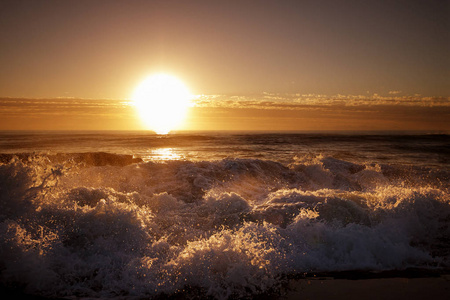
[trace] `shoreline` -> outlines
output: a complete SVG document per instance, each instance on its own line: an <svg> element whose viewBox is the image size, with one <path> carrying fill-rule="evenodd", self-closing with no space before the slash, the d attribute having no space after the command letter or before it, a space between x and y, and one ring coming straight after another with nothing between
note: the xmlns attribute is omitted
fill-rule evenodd
<svg viewBox="0 0 450 300"><path fill-rule="evenodd" d="M279 289L245 298L255 300L294 300L299 299L312 300L333 299L340 300L381 299L385 300L414 299L431 299L435 300L450 299L450 270L405 269L407 270L396 270L375 272L371 271L352 271L330 272L310 273L302 275L291 275L281 279L282 283ZM11 299L39 300L62 299L87 299L90 297L51 297L29 294L20 289L7 288L0 283L0 294L2 298ZM203 294L198 288L187 289L170 295L163 295L151 296L145 295L141 297L129 296L130 299L180 300L185 299L213 299ZM127 296L121 296L120 299L127 299ZM114 298L97 298L101 299L116 299ZM230 299L238 299L231 297Z"/></svg>
<svg viewBox="0 0 450 300"><path fill-rule="evenodd" d="M267 300L271 299L284 300L306 299L317 300L327 299L345 300L378 299L389 300L410 299L408 300L422 299L445 300L450 298L450 269L444 269L438 270L414 268L409 268L404 270L368 271L357 270L349 271L308 273L303 275L293 275L287 276L286 281L282 286L279 292L273 292L269 294L253 297L252 300Z"/></svg>
<svg viewBox="0 0 450 300"><path fill-rule="evenodd" d="M391 300L408 299L431 299L435 300L446 299L450 299L450 275L442 275L438 277L392 277L384 278L378 277L374 278L352 279L341 279L330 277L321 277L306 279L294 279L290 280L285 294L280 296L278 299L290 300L299 299L313 299L317 300L326 299L346 300L375 299ZM271 297L256 299L262 300L271 298Z"/></svg>

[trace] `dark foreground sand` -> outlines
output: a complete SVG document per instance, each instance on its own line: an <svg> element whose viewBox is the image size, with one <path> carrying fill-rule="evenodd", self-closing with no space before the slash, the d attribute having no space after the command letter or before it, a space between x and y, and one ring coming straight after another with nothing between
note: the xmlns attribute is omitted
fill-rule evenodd
<svg viewBox="0 0 450 300"><path fill-rule="evenodd" d="M439 300L441 299L450 300L450 273L446 272L437 274L417 274L405 273L370 275L370 276L352 273L344 274L340 273L334 274L321 274L299 278L288 279L283 286L282 291L264 295L255 296L252 300L295 300L299 299L310 300L334 299L337 300L353 300L351 299L364 300L376 299L385 300L397 300L406 299L411 300L420 299ZM0 288L0 299L16 299L39 300L52 299L33 295L28 295L20 291ZM191 292L179 293L175 295L158 297L154 300L205 299L211 299L200 293ZM144 297L141 299L153 299ZM128 297L123 297L119 299L125 299ZM68 299L78 299L72 297Z"/></svg>
<svg viewBox="0 0 450 300"><path fill-rule="evenodd" d="M289 283L287 294L278 298L287 300L300 299L342 299L349 300L356 299L360 300L373 299L389 300L410 299L428 299L432 300L443 299L450 299L450 275L443 275L439 277L421 278L387 278L365 279L354 280L350 279L317 278L313 279L301 279L291 280Z"/></svg>

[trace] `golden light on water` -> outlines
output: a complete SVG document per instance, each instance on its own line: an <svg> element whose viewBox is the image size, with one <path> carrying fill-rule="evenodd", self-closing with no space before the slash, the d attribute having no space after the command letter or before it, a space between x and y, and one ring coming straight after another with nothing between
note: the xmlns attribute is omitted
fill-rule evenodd
<svg viewBox="0 0 450 300"><path fill-rule="evenodd" d="M141 119L147 128L154 131L158 134L167 134L172 130L181 128L186 115L190 102L191 96L186 86L178 79L170 75L164 74L156 74L145 79L136 89L133 96L133 100L135 105L138 110Z"/></svg>
<svg viewBox="0 0 450 300"><path fill-rule="evenodd" d="M148 156L143 160L152 161L158 161L179 160L183 158L183 156L178 153L177 153L176 149L172 148L157 148L159 149L151 150Z"/></svg>

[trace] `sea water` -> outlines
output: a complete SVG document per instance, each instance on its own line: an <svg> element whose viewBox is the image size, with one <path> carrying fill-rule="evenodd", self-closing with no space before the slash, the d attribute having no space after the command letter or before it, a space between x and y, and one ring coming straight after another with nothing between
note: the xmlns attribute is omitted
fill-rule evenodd
<svg viewBox="0 0 450 300"><path fill-rule="evenodd" d="M186 297L201 295L219 299L249 297L277 289L287 276L323 272L404 270L410 268L447 271L450 267L450 154L450 136L445 134L227 133L195 132L157 135L146 132L0 132L0 273L2 286L20 289L28 293L50 297L144 298L182 294Z"/></svg>

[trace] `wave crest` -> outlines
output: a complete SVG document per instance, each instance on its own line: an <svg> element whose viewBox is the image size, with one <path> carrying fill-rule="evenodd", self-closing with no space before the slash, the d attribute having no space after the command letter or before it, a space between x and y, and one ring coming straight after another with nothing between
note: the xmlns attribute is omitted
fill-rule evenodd
<svg viewBox="0 0 450 300"><path fill-rule="evenodd" d="M2 284L26 286L27 291L53 297L113 297L152 296L177 293L188 287L195 287L214 298L240 297L262 293L276 286L284 276L309 272L355 270L387 270L409 268L450 268L450 249L448 245L450 208L448 171L430 168L393 165L357 164L329 157L307 156L290 165L253 159L228 159L202 162L180 161L123 163L120 155L119 163L103 164L103 158L94 163L76 162L73 155L66 157L44 155L24 158L19 155L3 161L0 165L0 267Z"/></svg>

